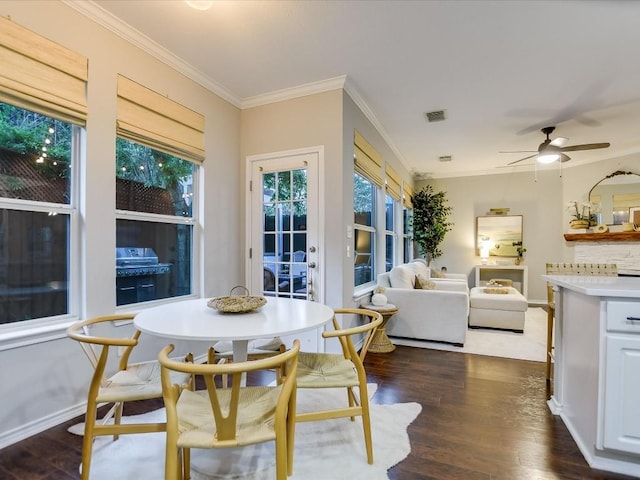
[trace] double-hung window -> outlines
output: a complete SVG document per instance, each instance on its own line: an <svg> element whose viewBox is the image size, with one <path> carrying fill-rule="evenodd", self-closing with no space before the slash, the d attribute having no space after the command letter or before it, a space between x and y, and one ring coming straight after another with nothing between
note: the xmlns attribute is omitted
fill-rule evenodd
<svg viewBox="0 0 640 480"><path fill-rule="evenodd" d="M87 117L86 88L88 63L86 58L28 30L6 18L0 17L0 54L3 64L0 70L0 324L38 320L43 321L72 314L75 310L75 302L70 287L78 272L78 236L79 214L77 210L79 157L82 131Z"/></svg>
<svg viewBox="0 0 640 480"><path fill-rule="evenodd" d="M198 168L204 157L203 143L204 117L124 77L118 77L118 115L115 164L116 174L116 304L124 305L194 294L194 245L196 218Z"/></svg>
<svg viewBox="0 0 640 480"><path fill-rule="evenodd" d="M377 245L376 239L377 233L377 210L376 206L381 194L384 182L381 157L377 152L359 133L355 131L354 150L355 169L354 176L354 287L375 283L377 255L376 255Z"/></svg>

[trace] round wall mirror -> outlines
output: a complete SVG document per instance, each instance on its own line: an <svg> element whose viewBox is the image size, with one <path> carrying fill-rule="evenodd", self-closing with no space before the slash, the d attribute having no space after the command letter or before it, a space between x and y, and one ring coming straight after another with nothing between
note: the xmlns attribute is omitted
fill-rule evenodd
<svg viewBox="0 0 640 480"><path fill-rule="evenodd" d="M591 189L589 193L589 201L599 207L595 213L598 224L616 225L620 225L625 222L629 222L640 224L640 175L632 172L620 171L616 171L596 183Z"/></svg>

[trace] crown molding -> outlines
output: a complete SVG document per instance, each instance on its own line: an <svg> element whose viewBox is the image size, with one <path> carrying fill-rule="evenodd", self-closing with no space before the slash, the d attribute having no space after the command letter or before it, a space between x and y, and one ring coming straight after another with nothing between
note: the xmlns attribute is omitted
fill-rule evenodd
<svg viewBox="0 0 640 480"><path fill-rule="evenodd" d="M242 103L239 97L212 80L207 76L159 44L121 20L92 1L80 0L61 0L65 4L99 24L125 40L151 55L222 98L240 109Z"/></svg>
<svg viewBox="0 0 640 480"><path fill-rule="evenodd" d="M245 98L241 102L241 108L243 109L255 107L292 99L339 89L343 89L346 81L346 76L341 76L305 84L268 93Z"/></svg>

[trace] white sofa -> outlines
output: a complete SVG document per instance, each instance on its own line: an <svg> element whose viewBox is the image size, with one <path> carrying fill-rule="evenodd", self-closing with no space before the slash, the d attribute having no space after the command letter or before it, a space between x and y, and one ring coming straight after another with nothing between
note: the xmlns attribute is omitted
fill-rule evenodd
<svg viewBox="0 0 640 480"><path fill-rule="evenodd" d="M397 306L399 310L389 321L386 326L386 333L391 336L423 340L445 342L463 346L466 337L469 308L469 290L466 276L462 274L445 274L444 278L431 277L431 270L420 260L394 267L390 272L378 275L377 284L384 287L388 302ZM435 283L435 288L431 290L414 288L416 274L429 279Z"/></svg>

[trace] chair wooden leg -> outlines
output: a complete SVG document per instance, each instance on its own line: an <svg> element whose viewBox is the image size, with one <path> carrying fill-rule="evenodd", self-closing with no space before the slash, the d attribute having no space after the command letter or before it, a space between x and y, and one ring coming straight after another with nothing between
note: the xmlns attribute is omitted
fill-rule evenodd
<svg viewBox="0 0 640 480"><path fill-rule="evenodd" d="M554 312L554 309L548 305L547 316L547 344L546 367L546 378L547 382L551 381L552 358L553 338Z"/></svg>
<svg viewBox="0 0 640 480"><path fill-rule="evenodd" d="M362 420L367 456L367 460L369 464L373 464L373 453L372 440L370 416L370 410L367 387L365 383L364 388L360 387L360 404L362 411Z"/></svg>
<svg viewBox="0 0 640 480"><path fill-rule="evenodd" d="M117 402L115 406L114 423L114 425L120 425L122 417L124 402ZM114 441L118 439L119 438L119 434L115 434L114 433L113 438Z"/></svg>
<svg viewBox="0 0 640 480"><path fill-rule="evenodd" d="M81 480L89 480L89 476L91 463L92 450L94 435L95 424L97 413L97 405L95 401L89 401L87 405L87 411L85 417L85 425L82 446L82 455Z"/></svg>
<svg viewBox="0 0 640 480"><path fill-rule="evenodd" d="M167 441L165 452L165 480L182 480L182 462L180 457L180 453L178 449L176 444L171 444Z"/></svg>
<svg viewBox="0 0 640 480"><path fill-rule="evenodd" d="M188 448L181 449L182 455L182 467L181 474L183 480L190 480L190 472L191 468L190 455L190 449Z"/></svg>

